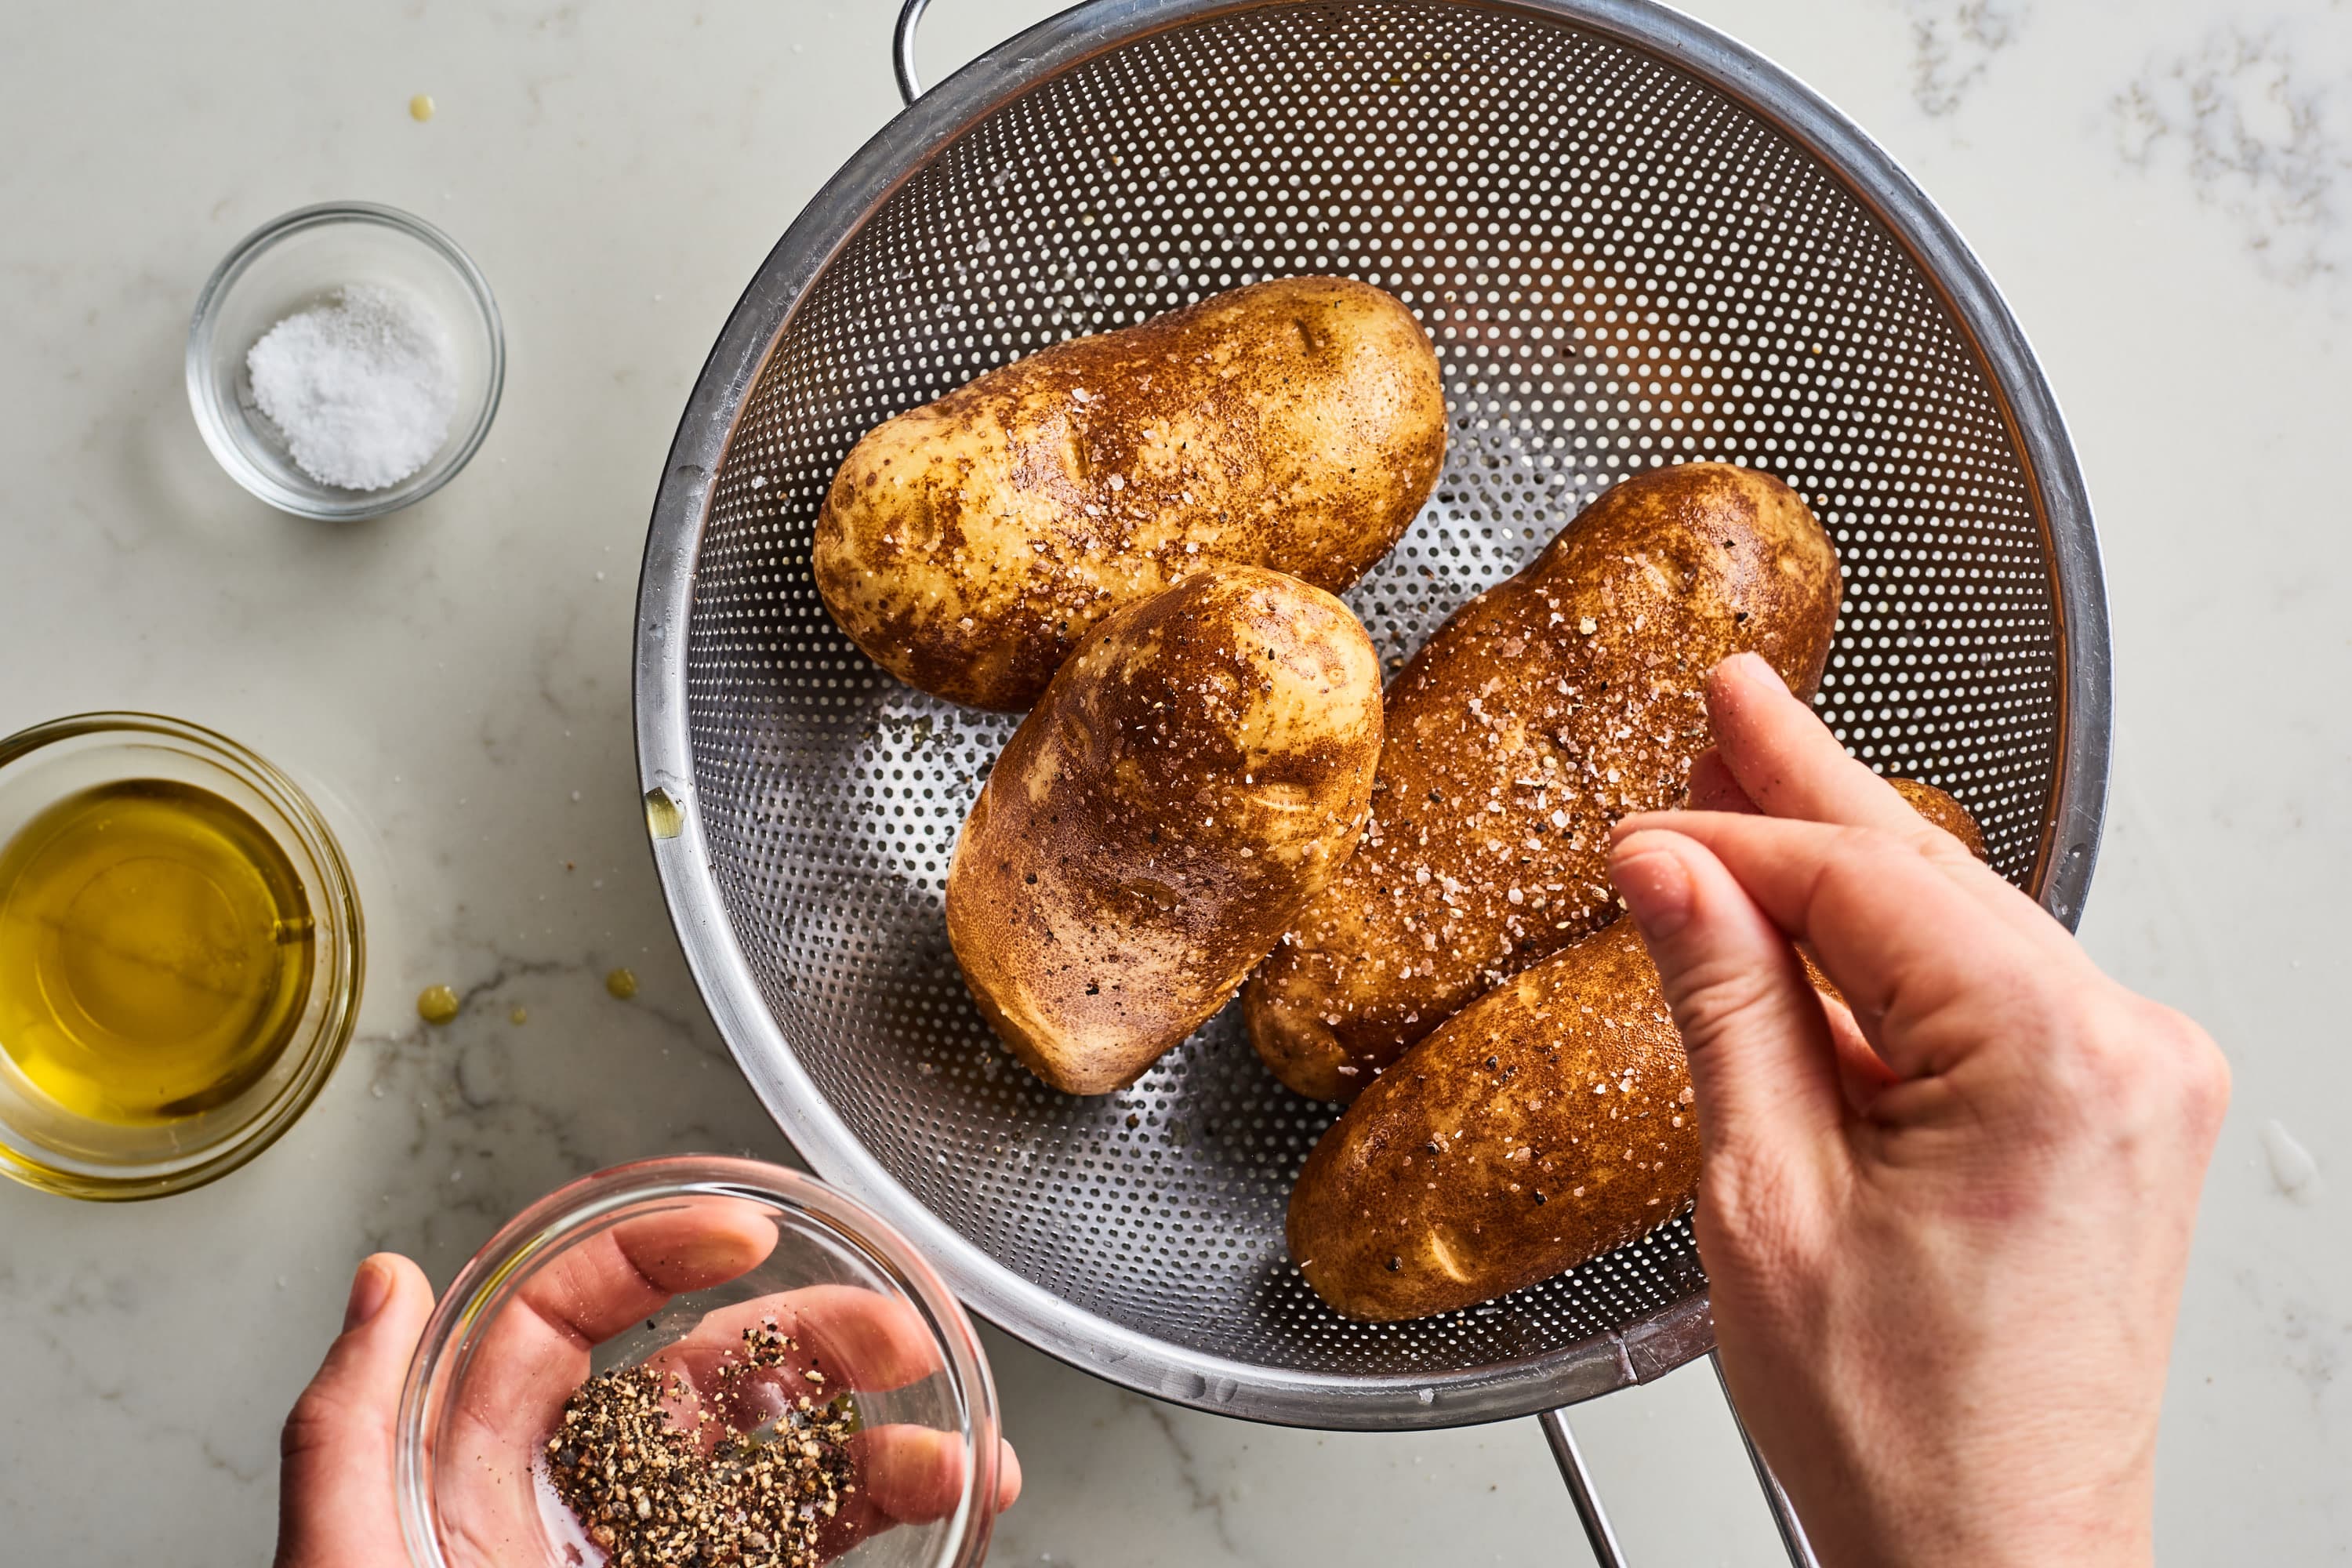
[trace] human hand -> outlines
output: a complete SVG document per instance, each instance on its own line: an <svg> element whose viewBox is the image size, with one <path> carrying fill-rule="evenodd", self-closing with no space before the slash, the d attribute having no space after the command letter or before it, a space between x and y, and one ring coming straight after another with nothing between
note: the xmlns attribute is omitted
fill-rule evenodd
<svg viewBox="0 0 2352 1568"><path fill-rule="evenodd" d="M444 1441L459 1444L466 1462L442 1469L438 1508L445 1546L459 1567L555 1560L569 1521L546 1517L532 1470L567 1397L590 1374L590 1350L662 1309L674 1295L722 1283L754 1268L775 1245L775 1227L739 1199L712 1198L625 1222L557 1258L525 1283L483 1335ZM407 1568L394 1491L394 1426L404 1380L433 1302L429 1285L408 1259L382 1253L362 1261L354 1280L343 1331L287 1421L283 1447L278 1568ZM710 1312L687 1337L653 1358L698 1394L719 1389L716 1372L749 1325L766 1320L800 1342L800 1361L727 1388L728 1400L759 1399L818 1359L839 1387L887 1390L931 1374L940 1359L929 1331L905 1302L850 1286L819 1286L756 1299ZM926 1522L951 1512L964 1488L961 1451L950 1435L905 1424L863 1429L847 1445L858 1487L824 1532L827 1558L894 1524ZM1009 1507L1020 1492L1019 1463L1008 1445L1000 1448L998 1509Z"/></svg>
<svg viewBox="0 0 2352 1568"><path fill-rule="evenodd" d="M1837 742L1759 658L1740 655L1712 672L1707 693L1717 747L1693 771L1695 810L1631 817L1617 826L1612 874L1651 951L1689 1055L1704 1152L1695 1224L1727 1379L1741 1415L1787 1489L1824 1564L2141 1564L2149 1561L2154 1433L2199 1190L2229 1096L2227 1065L2203 1030L2105 978L2057 921L1932 826ZM1801 942L1846 1000L1826 1000L1806 981Z"/></svg>

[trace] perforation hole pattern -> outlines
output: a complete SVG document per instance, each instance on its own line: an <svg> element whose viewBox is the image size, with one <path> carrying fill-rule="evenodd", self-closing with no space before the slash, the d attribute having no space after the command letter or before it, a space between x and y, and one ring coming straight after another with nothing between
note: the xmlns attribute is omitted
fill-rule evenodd
<svg viewBox="0 0 2352 1568"><path fill-rule="evenodd" d="M948 145L877 209L803 295L752 388L720 469L695 571L688 661L695 796L728 916L788 1045L869 1152L922 1203L1010 1269L1080 1307L1159 1338L1268 1368L1444 1376L1622 1330L1702 1288L1686 1224L1489 1307L1411 1326L1350 1325L1318 1303L1285 1260L1281 1221L1292 1176L1332 1113L1284 1091L1259 1068L1230 1010L1121 1095L1083 1101L1044 1090L996 1043L966 996L943 935L943 882L956 830L1013 721L933 701L882 675L836 632L808 576L810 532L829 477L863 431L999 363L1258 279L1341 272L1386 287L1412 307L1438 346L1451 405L1451 450L1438 491L1402 542L1349 596L1393 664L1471 595L1522 566L1580 508L1618 479L1661 464L1708 458L1765 468L1796 487L1835 536L1846 577L1846 606L1818 706L1856 755L1952 790L1979 816L2003 873L2026 878L2050 807L2059 721L2053 583L2023 471L1983 372L1906 253L1811 156L1706 86L1636 52L1547 19L1404 1L1246 13L1144 37L1031 89Z"/></svg>

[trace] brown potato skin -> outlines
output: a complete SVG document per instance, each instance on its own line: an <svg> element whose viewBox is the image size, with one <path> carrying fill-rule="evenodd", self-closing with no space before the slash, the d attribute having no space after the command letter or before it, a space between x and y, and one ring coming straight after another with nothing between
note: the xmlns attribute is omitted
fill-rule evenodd
<svg viewBox="0 0 2352 1568"><path fill-rule="evenodd" d="M1909 778L1890 775L1885 780L1922 818L1959 840L1971 855L1981 861L1989 859L1988 847L1978 822L1957 799L1938 787Z"/></svg>
<svg viewBox="0 0 2352 1568"><path fill-rule="evenodd" d="M1633 1240L1687 1210L1696 1196L1701 1147L1685 1052L1636 924L1622 918L1482 996L1412 1049L1357 1100L1312 1152L1293 1190L1286 1232L1290 1252L1314 1289L1351 1318L1388 1321L1455 1310L1549 1278ZM1911 780L1889 780L1924 816L1974 847L1983 842L1973 820L1948 795Z"/></svg>
<svg viewBox="0 0 2352 1568"><path fill-rule="evenodd" d="M817 520L812 566L824 603L851 640L896 677L929 693L988 709L1026 709L1093 624L1213 563L1268 566L1329 591L1345 589L1384 555L1428 498L1444 458L1447 416L1436 353L1412 311L1382 290L1348 279L1308 277L1252 284L1124 329L1052 346L884 424L862 437L837 472Z"/></svg>
<svg viewBox="0 0 2352 1568"><path fill-rule="evenodd" d="M1097 626L1004 748L965 822L949 870L947 931L971 994L992 1026L1041 1080L1074 1094L1103 1093L1129 1084L1223 1005L1306 901L1323 888L1363 830L1382 735L1379 659L1362 626L1338 599L1295 579L1255 566L1215 566Z"/></svg>
<svg viewBox="0 0 2352 1568"><path fill-rule="evenodd" d="M1350 1100L1406 1049L1484 991L1604 925L1617 910L1606 872L1609 826L1624 814L1671 807L1684 799L1691 760L1709 742L1701 686L1713 665L1738 651L1760 652L1795 692L1810 698L1824 664L1843 584L1831 542L1800 500L1775 478L1730 465L1689 463L1626 479L1594 501L1525 571L1459 609L1391 684L1373 821L1356 856L1293 927L1244 993L1252 1042L1281 1081L1312 1098Z"/></svg>
<svg viewBox="0 0 2352 1568"><path fill-rule="evenodd" d="M1311 1153L1292 1193L1286 1232L1291 1255L1318 1295L1349 1318L1389 1321L1427 1316L1506 1294L1629 1242L1678 1214L1696 1183L1700 1146L1683 1053L1655 973L1633 921L1622 920L1480 997L1417 1047L1360 1096Z"/></svg>

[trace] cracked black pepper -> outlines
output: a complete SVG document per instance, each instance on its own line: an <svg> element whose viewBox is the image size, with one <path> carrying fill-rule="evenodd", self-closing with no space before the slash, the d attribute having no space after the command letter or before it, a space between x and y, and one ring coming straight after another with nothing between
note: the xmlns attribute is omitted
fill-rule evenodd
<svg viewBox="0 0 2352 1568"><path fill-rule="evenodd" d="M700 1389L654 1365L641 1364L599 1374L573 1392L546 1447L550 1481L614 1568L814 1568L821 1561L820 1536L856 1488L847 1442L858 1421L846 1393L821 1404L806 1391L789 1397L782 1413L740 1430L729 1413L743 1405L751 1384L774 1381L796 1363L797 1343L771 1322L744 1330L741 1346ZM821 1394L824 1375L813 1366L783 1376ZM693 1409L691 1425L682 1425L672 1411Z"/></svg>

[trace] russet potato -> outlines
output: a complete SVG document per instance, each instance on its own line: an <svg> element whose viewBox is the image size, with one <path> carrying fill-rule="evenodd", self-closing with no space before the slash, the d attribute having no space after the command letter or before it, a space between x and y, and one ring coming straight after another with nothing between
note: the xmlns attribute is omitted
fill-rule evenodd
<svg viewBox="0 0 2352 1568"><path fill-rule="evenodd" d="M1339 600L1297 580L1254 566L1213 567L1100 623L1082 642L1003 750L965 823L950 864L945 905L949 938L974 998L999 1035L1043 1081L1073 1093L1102 1093L1129 1084L1225 1003L1306 901L1328 882L1362 832L1382 733L1379 661L1364 628Z"/></svg>
<svg viewBox="0 0 2352 1568"><path fill-rule="evenodd" d="M1741 650L1759 652L1800 696L1811 696L1824 663L1843 588L1830 540L1796 495L1770 476L1725 464L1696 463L1653 470L1618 484L1582 511L1526 570L1459 609L1391 683L1373 818L1357 855L1291 928L1244 994L1252 1042L1278 1079L1309 1097L1350 1100L1411 1046L1490 987L1601 928L1617 912L1606 871L1609 827L1619 816L1679 804L1694 756L1708 743L1702 681L1717 662Z"/></svg>
<svg viewBox="0 0 2352 1568"><path fill-rule="evenodd" d="M1447 414L1435 352L1411 310L1380 289L1340 278L1286 278L1238 289L1127 328L1049 347L881 425L858 441L835 477L816 523L812 568L824 603L850 639L896 677L931 694L991 709L1025 709L1094 624L1213 563L1247 563L1278 570L1329 592L1345 589L1384 555L1428 498L1444 457Z"/></svg>

